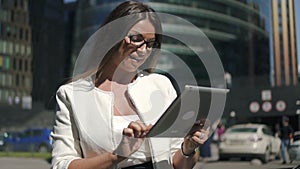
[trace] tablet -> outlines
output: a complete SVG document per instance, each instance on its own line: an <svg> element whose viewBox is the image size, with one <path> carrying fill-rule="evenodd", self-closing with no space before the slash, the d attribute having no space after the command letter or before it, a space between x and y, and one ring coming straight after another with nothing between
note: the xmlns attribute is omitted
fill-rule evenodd
<svg viewBox="0 0 300 169"><path fill-rule="evenodd" d="M229 91L228 89L215 88L189 85L186 85L182 93L175 99L150 130L145 137L184 137L187 135L192 133L200 128L207 128L213 122L207 117L210 111L212 96L217 99L220 98L225 99L226 95Z"/></svg>

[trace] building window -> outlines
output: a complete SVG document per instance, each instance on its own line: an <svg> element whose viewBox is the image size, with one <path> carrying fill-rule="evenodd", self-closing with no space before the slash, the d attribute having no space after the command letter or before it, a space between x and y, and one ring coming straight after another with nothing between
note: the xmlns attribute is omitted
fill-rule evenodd
<svg viewBox="0 0 300 169"><path fill-rule="evenodd" d="M11 14L11 22L14 22L15 18L14 19L15 14L14 16L14 11L12 11Z"/></svg>
<svg viewBox="0 0 300 169"><path fill-rule="evenodd" d="M23 0L21 0L20 2L20 6L23 10L24 6Z"/></svg>
<svg viewBox="0 0 300 169"><path fill-rule="evenodd" d="M28 41L29 39L29 30L27 28L25 31L25 40Z"/></svg>
<svg viewBox="0 0 300 169"><path fill-rule="evenodd" d="M12 29L13 38L17 38L17 26L13 26Z"/></svg>
<svg viewBox="0 0 300 169"><path fill-rule="evenodd" d="M3 51L1 52L6 53L7 49L6 48L7 44L6 46L6 42L5 39L2 43L2 49Z"/></svg>
<svg viewBox="0 0 300 169"><path fill-rule="evenodd" d="M12 75L11 74L7 74L7 84L8 86L12 86Z"/></svg>
<svg viewBox="0 0 300 169"><path fill-rule="evenodd" d="M30 88L31 86L31 78L30 77L26 77L25 80L25 86L26 88Z"/></svg>
<svg viewBox="0 0 300 169"><path fill-rule="evenodd" d="M24 84L25 84L25 76L23 74L21 77L21 83Z"/></svg>
<svg viewBox="0 0 300 169"><path fill-rule="evenodd" d="M1 82L1 86L5 86L6 85L6 81L5 74L2 74L1 72L0 76Z"/></svg>
<svg viewBox="0 0 300 169"><path fill-rule="evenodd" d="M28 60L24 60L25 64L24 62L24 71L27 72L28 70Z"/></svg>
<svg viewBox="0 0 300 169"><path fill-rule="evenodd" d="M7 100L9 96L9 91L8 90L4 90L4 98L2 99Z"/></svg>
<svg viewBox="0 0 300 169"><path fill-rule="evenodd" d="M3 56L0 55L0 70L3 66L3 61L4 63L3 59Z"/></svg>
<svg viewBox="0 0 300 169"><path fill-rule="evenodd" d="M16 0L14 0L14 7L16 8L18 5L18 1Z"/></svg>
<svg viewBox="0 0 300 169"><path fill-rule="evenodd" d="M18 88L19 84L19 74L16 74L15 78L15 82L16 82L15 84Z"/></svg>
<svg viewBox="0 0 300 169"><path fill-rule="evenodd" d="M3 101L2 93L3 93L1 89L0 90L0 102L4 102Z"/></svg>
<svg viewBox="0 0 300 169"><path fill-rule="evenodd" d="M23 38L23 28L21 27L19 31L19 39L22 40Z"/></svg>
<svg viewBox="0 0 300 169"><path fill-rule="evenodd" d="M23 69L23 60L21 58L19 61L19 70L22 71Z"/></svg>
<svg viewBox="0 0 300 169"><path fill-rule="evenodd" d="M21 44L21 49L20 53L21 51L21 55L25 55L25 48L24 44Z"/></svg>
<svg viewBox="0 0 300 169"><path fill-rule="evenodd" d="M0 53L3 53L4 52L3 47L3 42L4 41L0 40Z"/></svg>
<svg viewBox="0 0 300 169"><path fill-rule="evenodd" d="M20 50L20 47L18 43L15 43L14 47L15 45L15 53L18 54L19 54Z"/></svg>
<svg viewBox="0 0 300 169"><path fill-rule="evenodd" d="M15 57L14 59L13 57L13 70L17 70L16 63L17 62Z"/></svg>
<svg viewBox="0 0 300 169"><path fill-rule="evenodd" d="M4 61L4 65L5 69L8 69L6 70L10 69L10 57L6 56Z"/></svg>
<svg viewBox="0 0 300 169"><path fill-rule="evenodd" d="M7 42L8 48L8 54L12 55L13 53L13 43L11 42Z"/></svg>
<svg viewBox="0 0 300 169"><path fill-rule="evenodd" d="M1 20L5 22L6 20L7 22L7 11L2 9L1 15L0 16Z"/></svg>
<svg viewBox="0 0 300 169"><path fill-rule="evenodd" d="M21 2L24 2L24 11L27 11L28 9L28 4L27 0L25 0Z"/></svg>
<svg viewBox="0 0 300 169"><path fill-rule="evenodd" d="M10 26L6 26L6 36L9 37L10 37L11 33L11 29Z"/></svg>
<svg viewBox="0 0 300 169"><path fill-rule="evenodd" d="M4 26L1 22L0 24L0 36L3 36L4 34Z"/></svg>
<svg viewBox="0 0 300 169"><path fill-rule="evenodd" d="M28 45L27 48L27 55L30 56L31 54L31 45Z"/></svg>

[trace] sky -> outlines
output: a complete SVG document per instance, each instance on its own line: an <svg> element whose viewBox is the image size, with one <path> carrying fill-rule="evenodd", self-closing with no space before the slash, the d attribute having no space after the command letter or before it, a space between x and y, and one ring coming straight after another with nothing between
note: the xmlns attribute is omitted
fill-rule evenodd
<svg viewBox="0 0 300 169"><path fill-rule="evenodd" d="M65 3L75 2L77 0L64 0Z"/></svg>

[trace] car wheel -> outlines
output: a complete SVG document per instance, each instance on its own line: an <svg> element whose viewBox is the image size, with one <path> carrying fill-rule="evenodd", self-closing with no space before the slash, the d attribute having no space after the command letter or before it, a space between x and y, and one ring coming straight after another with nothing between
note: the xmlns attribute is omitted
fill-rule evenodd
<svg viewBox="0 0 300 169"><path fill-rule="evenodd" d="M270 153L271 155L270 149L271 148L267 147L265 153L265 155L264 153L261 159L263 163L267 163L270 159Z"/></svg>
<svg viewBox="0 0 300 169"><path fill-rule="evenodd" d="M48 152L48 147L45 145L40 145L38 151L39 152L43 153Z"/></svg>
<svg viewBox="0 0 300 169"><path fill-rule="evenodd" d="M221 161L225 161L229 160L229 158L222 154L219 154L219 160Z"/></svg>

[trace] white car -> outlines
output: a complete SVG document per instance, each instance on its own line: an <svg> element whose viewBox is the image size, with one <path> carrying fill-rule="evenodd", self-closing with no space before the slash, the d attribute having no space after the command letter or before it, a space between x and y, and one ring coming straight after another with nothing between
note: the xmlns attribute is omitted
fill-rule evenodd
<svg viewBox="0 0 300 169"><path fill-rule="evenodd" d="M262 160L262 162L267 163L270 159L270 155L274 154L276 158L279 157L281 140L273 134L272 130L266 125L262 124L253 124L241 124L235 125L227 129L221 138L221 141L219 145L219 159L224 160L233 157L242 157L258 158Z"/></svg>
<svg viewBox="0 0 300 169"><path fill-rule="evenodd" d="M294 132L293 142L290 145L288 149L289 157L291 161L292 162L296 160L299 161L300 159L300 131L296 131L298 132Z"/></svg>

